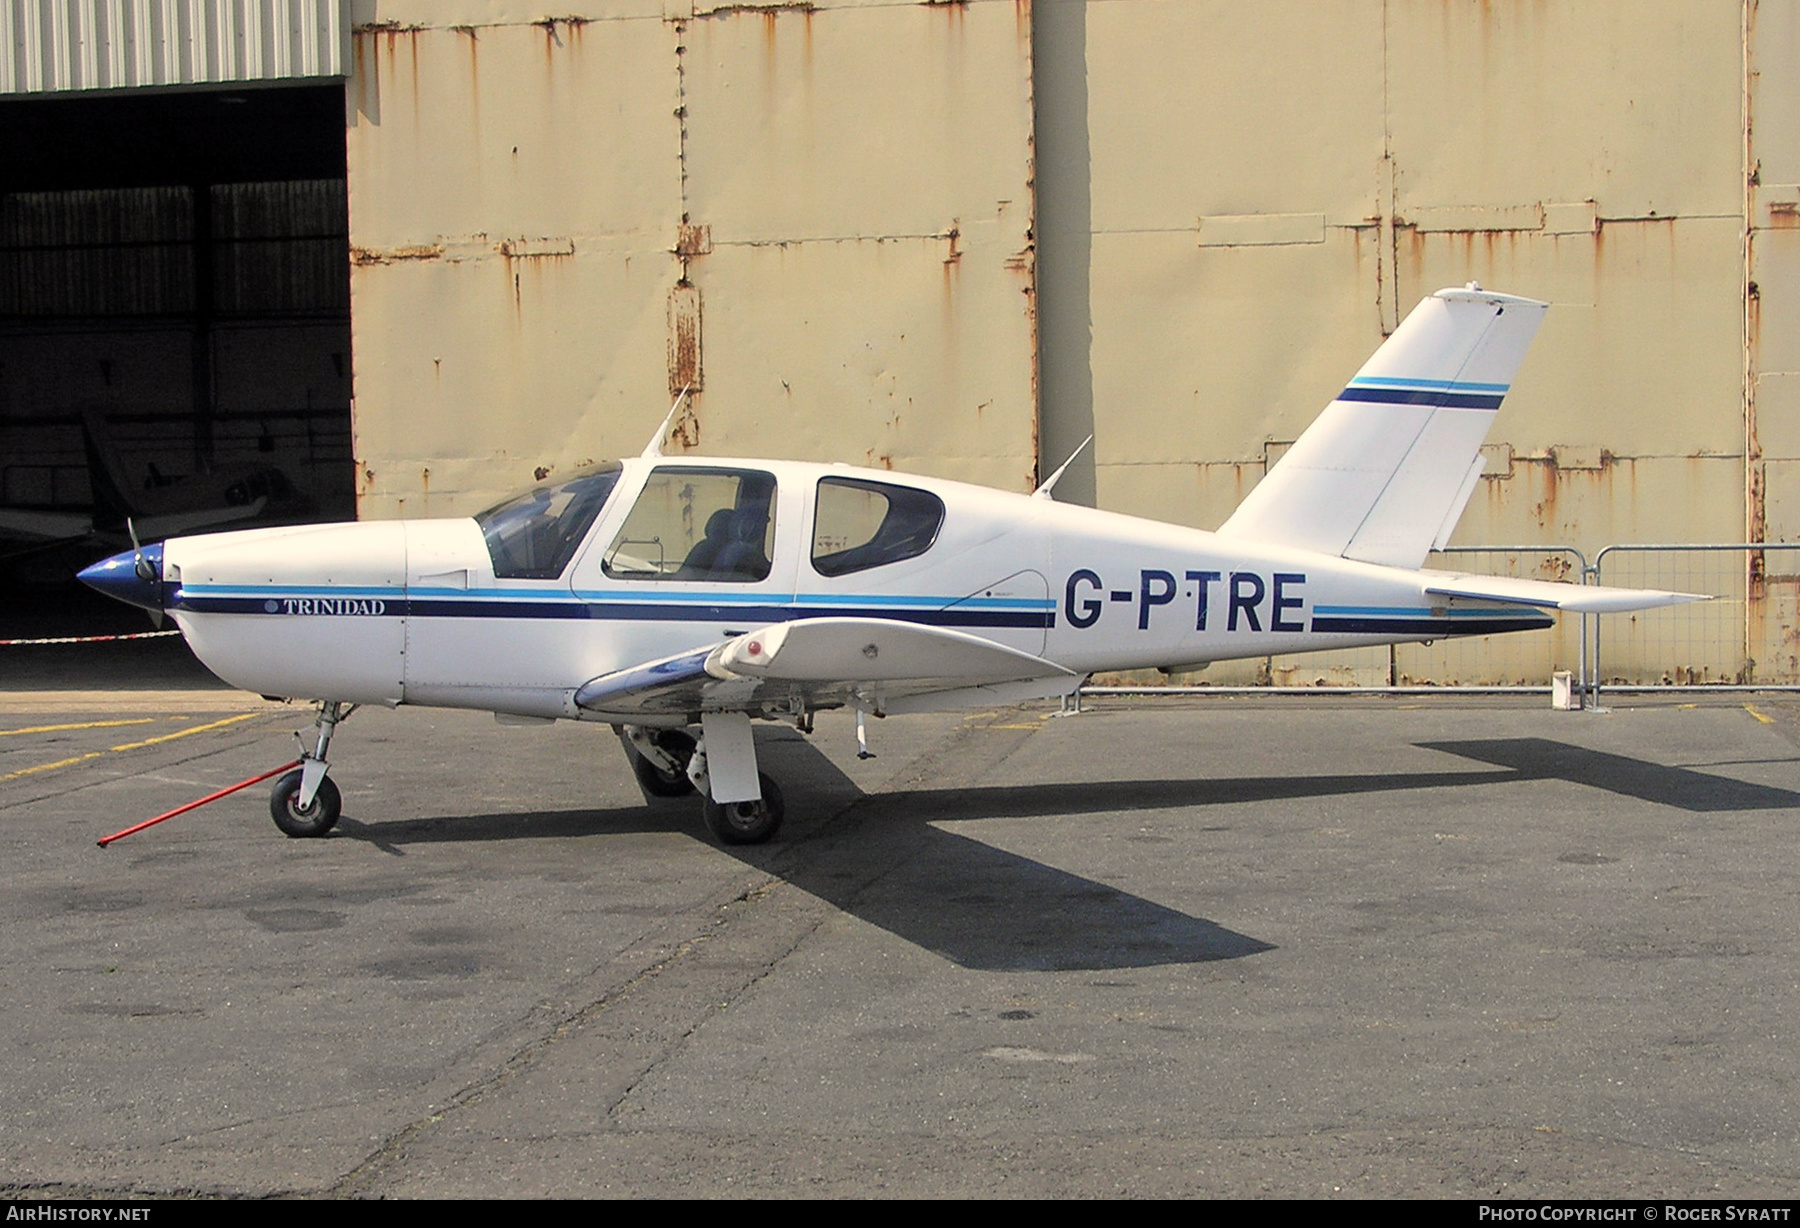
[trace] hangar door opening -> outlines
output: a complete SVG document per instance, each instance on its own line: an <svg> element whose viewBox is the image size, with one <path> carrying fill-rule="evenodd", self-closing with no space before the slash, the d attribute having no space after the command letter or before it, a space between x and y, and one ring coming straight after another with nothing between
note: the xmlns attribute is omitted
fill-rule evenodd
<svg viewBox="0 0 1800 1228"><path fill-rule="evenodd" d="M347 222L342 85L245 88L160 93L110 92L0 102L0 567L9 602L75 609L83 605L72 580L74 569L127 544L127 515L146 537L354 516Z"/></svg>

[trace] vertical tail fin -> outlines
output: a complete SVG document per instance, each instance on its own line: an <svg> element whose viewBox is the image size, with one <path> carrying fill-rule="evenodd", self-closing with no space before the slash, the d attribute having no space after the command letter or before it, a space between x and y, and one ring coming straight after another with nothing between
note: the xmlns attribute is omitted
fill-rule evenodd
<svg viewBox="0 0 1800 1228"><path fill-rule="evenodd" d="M1480 446L1547 309L1547 303L1483 291L1473 284L1466 288L1442 290L1422 301L1219 529L1222 536L1297 547L1372 563L1417 568L1431 548L1448 537L1479 479Z"/></svg>

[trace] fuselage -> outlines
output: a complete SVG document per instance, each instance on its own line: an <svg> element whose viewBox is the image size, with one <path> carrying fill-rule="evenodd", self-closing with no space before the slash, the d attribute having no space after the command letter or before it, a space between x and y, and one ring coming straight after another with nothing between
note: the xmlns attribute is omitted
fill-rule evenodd
<svg viewBox="0 0 1800 1228"><path fill-rule="evenodd" d="M833 615L896 619L966 631L1086 674L1549 626L1551 619L1536 610L1425 594L1426 573L1368 564L937 479L801 462L648 458L610 467L585 508L563 488L516 503L514 536L502 517L369 522L255 530L173 539L162 544L155 600L168 610L200 660L233 686L284 697L474 708L539 717L583 717L572 696L588 680L785 621Z"/></svg>

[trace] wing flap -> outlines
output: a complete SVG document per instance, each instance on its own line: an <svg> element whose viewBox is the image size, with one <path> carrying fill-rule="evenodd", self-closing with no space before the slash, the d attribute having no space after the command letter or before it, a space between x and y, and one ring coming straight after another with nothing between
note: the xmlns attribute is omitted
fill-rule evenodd
<svg viewBox="0 0 1800 1228"><path fill-rule="evenodd" d="M881 710L903 702L907 711L928 710L931 696L943 696L946 706L995 701L1002 696L1033 697L1070 691L1081 676L1055 663L964 632L891 620L850 618L818 618L766 626L721 643L595 678L577 689L574 702L586 711L623 715L858 706Z"/></svg>
<svg viewBox="0 0 1800 1228"><path fill-rule="evenodd" d="M719 664L732 673L799 682L841 681L880 682L948 680L959 686L1051 676L1069 676L1072 672L1044 659L965 632L893 620L858 618L815 618L770 626L728 642L719 653Z"/></svg>
<svg viewBox="0 0 1800 1228"><path fill-rule="evenodd" d="M1467 598L1586 614L1619 613L1712 599L1708 595L1583 585L1515 578L1442 573L1421 573L1424 580L1422 590L1426 595Z"/></svg>

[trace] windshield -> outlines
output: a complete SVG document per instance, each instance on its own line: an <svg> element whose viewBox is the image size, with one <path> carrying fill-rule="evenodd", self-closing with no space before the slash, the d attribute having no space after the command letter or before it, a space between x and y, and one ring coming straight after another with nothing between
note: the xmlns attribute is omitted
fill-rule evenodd
<svg viewBox="0 0 1800 1228"><path fill-rule="evenodd" d="M574 556L607 501L621 474L621 465L611 461L559 482L536 487L475 516L487 543L496 578L554 580L560 576Z"/></svg>

